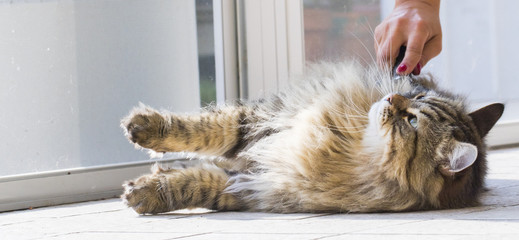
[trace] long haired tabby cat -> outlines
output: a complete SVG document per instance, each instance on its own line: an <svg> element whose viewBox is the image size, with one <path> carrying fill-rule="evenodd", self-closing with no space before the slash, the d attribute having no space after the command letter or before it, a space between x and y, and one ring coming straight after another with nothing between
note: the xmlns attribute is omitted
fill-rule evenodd
<svg viewBox="0 0 519 240"><path fill-rule="evenodd" d="M157 152L191 152L201 156L212 156L214 162L181 169L163 169L156 166L152 173L124 183L125 192L122 196L126 204L141 214L166 212L178 209L200 207L217 210L267 211L272 212L359 212L404 211L466 207L477 205L486 171L485 136L500 117L504 109L503 104L493 104L468 113L463 97L438 89L431 76L405 77L395 81L388 71L359 67L354 64L340 63L336 64L321 64L310 70L303 82L282 93L269 98L245 103L241 102L203 110L198 114L181 114L162 112L144 106L136 107L122 122L130 142Z"/></svg>

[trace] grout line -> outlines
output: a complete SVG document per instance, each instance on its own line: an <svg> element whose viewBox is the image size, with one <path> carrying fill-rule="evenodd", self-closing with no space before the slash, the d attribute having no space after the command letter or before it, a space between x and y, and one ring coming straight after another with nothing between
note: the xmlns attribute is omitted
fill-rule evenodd
<svg viewBox="0 0 519 240"><path fill-rule="evenodd" d="M471 221L489 221L496 222L494 221L511 222L519 222L519 218L515 219L509 219L501 218L503 219L495 218L472 218L474 219L466 218L465 218L454 219L456 220Z"/></svg>
<svg viewBox="0 0 519 240"><path fill-rule="evenodd" d="M440 233L436 234L432 233L433 234L426 233L428 234L412 233L387 233L381 232L379 233L341 233L323 237L312 239L313 240L317 240L324 239L332 237L344 236L353 235L374 236L381 236L379 235L388 236L438 236L481 236L481 234L467 234L463 233L459 234L444 234ZM514 235L515 237L515 233L507 233L510 235Z"/></svg>
<svg viewBox="0 0 519 240"><path fill-rule="evenodd" d="M68 215L60 216L51 216L37 217L39 218L24 221L16 222L11 222L0 224L0 227L13 225L29 223L36 222L41 220L50 219L54 220L59 219L63 219L71 217L77 217L100 214L105 213L109 213L123 211L126 209L116 209L114 210L108 210L96 212L92 212L77 214Z"/></svg>
<svg viewBox="0 0 519 240"><path fill-rule="evenodd" d="M289 235L298 236L317 235L322 235L331 234L338 235L333 233L327 232L307 232L303 233L297 232L262 232L264 233L256 232L208 232L206 233L201 233L190 236L185 236L174 238L170 238L172 239L176 239L189 238L189 237L202 235L213 234L225 235L229 236L236 235L255 235L268 236L275 235L273 236L280 235Z"/></svg>
<svg viewBox="0 0 519 240"><path fill-rule="evenodd" d="M64 233L61 233L46 235L43 237L50 238L54 238L72 235L80 234L97 233L101 234L105 233L120 234L125 234L140 233L144 234L148 233L153 234L176 234L181 233L190 234L192 235L188 235L174 238L167 238L170 239L179 239L184 238L201 235L209 234L213 232L209 232L192 234L188 232L180 232L158 231L97 231L88 230L84 231L76 231ZM36 238L32 238L35 239L39 239L42 237L38 237Z"/></svg>
<svg viewBox="0 0 519 240"><path fill-rule="evenodd" d="M423 219L405 222L393 224L384 225L376 226L376 229L381 229L393 227L397 226L410 224L435 220L435 218L429 218L427 219ZM352 234L362 234L363 231L365 231L373 229L374 228L369 227L368 228L360 229L352 231L346 233L342 233L337 236L343 235ZM323 239L325 238L332 237L330 236L326 237L323 237Z"/></svg>
<svg viewBox="0 0 519 240"><path fill-rule="evenodd" d="M96 214L109 213L116 212L125 211L125 209L116 209L112 210L106 210L95 212L82 213L67 215L63 216L51 217L48 217L54 219L64 218L75 217L82 216L86 216Z"/></svg>
<svg viewBox="0 0 519 240"><path fill-rule="evenodd" d="M336 236L346 235L343 233L337 233L339 234L334 234L326 236L315 238L311 240L317 240L324 239L332 237L338 237Z"/></svg>
<svg viewBox="0 0 519 240"><path fill-rule="evenodd" d="M200 236L205 235L212 233L213 232L208 232L204 233L199 233L185 236L172 238L167 239L167 240L172 239L177 239L188 238L196 236Z"/></svg>
<svg viewBox="0 0 519 240"><path fill-rule="evenodd" d="M290 220L296 221L298 220L302 220L316 218L327 216L334 215L336 215L336 213L326 213L324 214L318 214L313 216L309 216L295 219L287 219Z"/></svg>
<svg viewBox="0 0 519 240"><path fill-rule="evenodd" d="M0 227L10 226L12 225L23 224L36 222L36 220L25 220L27 221L15 222L11 222L0 224Z"/></svg>

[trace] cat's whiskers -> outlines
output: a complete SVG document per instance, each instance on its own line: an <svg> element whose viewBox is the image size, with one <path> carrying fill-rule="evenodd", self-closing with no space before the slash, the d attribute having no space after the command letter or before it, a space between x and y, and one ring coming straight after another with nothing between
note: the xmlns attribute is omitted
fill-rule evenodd
<svg viewBox="0 0 519 240"><path fill-rule="evenodd" d="M350 133L362 133L364 132L364 128L360 127L342 127L330 125L326 125L328 126L320 126L320 128L324 129L328 129L340 131L344 131Z"/></svg>
<svg viewBox="0 0 519 240"><path fill-rule="evenodd" d="M350 35L351 35L360 43L363 48L368 54L371 59L369 61L363 58L361 55L357 54L357 57L361 59L364 63L368 67L371 63L376 62L376 58L373 55L370 50L371 48L366 46L366 44L357 36L355 32L351 31L348 31ZM374 34L373 30L369 24L369 21L365 21L368 22L367 29L368 27L368 32L373 35L375 35ZM376 43L376 38L375 41ZM378 44L377 42L376 44Z"/></svg>

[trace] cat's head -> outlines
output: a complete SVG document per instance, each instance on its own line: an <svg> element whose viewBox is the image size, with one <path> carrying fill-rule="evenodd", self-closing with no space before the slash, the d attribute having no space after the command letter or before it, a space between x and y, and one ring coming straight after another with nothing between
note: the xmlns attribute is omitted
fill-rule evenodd
<svg viewBox="0 0 519 240"><path fill-rule="evenodd" d="M381 165L388 174L388 178L396 180L404 188L408 188L427 199L432 206L442 208L460 207L474 205L477 201L476 197L481 189L486 171L485 146L483 139L501 116L504 109L504 104L492 104L473 112L466 111L463 99L444 92L431 90L422 86L417 86L406 92L388 94L373 105L370 111L368 133L377 136L382 143L383 153Z"/></svg>

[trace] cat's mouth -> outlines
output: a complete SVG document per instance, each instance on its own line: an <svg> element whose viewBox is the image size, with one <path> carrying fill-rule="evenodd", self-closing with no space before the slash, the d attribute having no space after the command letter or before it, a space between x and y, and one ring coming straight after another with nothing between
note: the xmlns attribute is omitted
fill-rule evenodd
<svg viewBox="0 0 519 240"><path fill-rule="evenodd" d="M371 108L368 117L369 115L369 120L371 125L375 125L377 126L379 130L381 130L385 124L389 121L392 115L392 113L390 110L390 106L391 104L387 101L385 100L387 99L389 95L383 98L379 101L373 104Z"/></svg>

